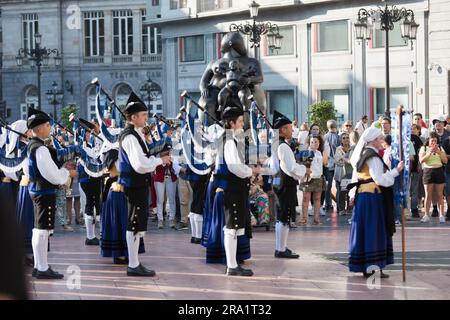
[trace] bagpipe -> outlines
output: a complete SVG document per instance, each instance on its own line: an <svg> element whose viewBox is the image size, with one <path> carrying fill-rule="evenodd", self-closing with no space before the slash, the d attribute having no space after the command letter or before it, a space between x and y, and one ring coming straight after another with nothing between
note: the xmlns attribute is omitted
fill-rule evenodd
<svg viewBox="0 0 450 320"><path fill-rule="evenodd" d="M11 144L10 133L14 133L20 137L28 139L26 135L13 129L0 117L0 170L6 173L15 173L21 169L26 158L27 157L26 144L20 142L20 139L16 139L15 146L15 150L17 150L16 156L12 156L7 154L7 146Z"/></svg>

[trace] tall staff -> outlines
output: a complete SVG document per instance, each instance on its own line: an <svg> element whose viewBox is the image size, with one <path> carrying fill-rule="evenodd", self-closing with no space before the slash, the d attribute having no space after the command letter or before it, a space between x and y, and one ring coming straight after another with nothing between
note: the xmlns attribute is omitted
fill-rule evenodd
<svg viewBox="0 0 450 320"><path fill-rule="evenodd" d="M406 239L405 228L406 220L404 204L404 199L405 195L403 195L401 200L402 214L402 227L401 225L402 231L402 268L403 282L406 282ZM403 147L403 140L402 127L403 121L402 117L404 113L403 106L399 105L397 109L399 137L399 160L400 162L404 160ZM404 189L404 182L403 175L400 175L400 187L403 192Z"/></svg>

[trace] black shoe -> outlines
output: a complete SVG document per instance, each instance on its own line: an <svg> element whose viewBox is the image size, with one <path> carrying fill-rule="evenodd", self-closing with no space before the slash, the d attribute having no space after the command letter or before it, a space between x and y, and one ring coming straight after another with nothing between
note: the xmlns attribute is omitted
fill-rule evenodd
<svg viewBox="0 0 450 320"><path fill-rule="evenodd" d="M36 274L36 278L39 279L61 279L65 276L64 275L54 271L49 267L46 271L42 272L37 270Z"/></svg>
<svg viewBox="0 0 450 320"><path fill-rule="evenodd" d="M437 206L433 206L432 217L439 217L439 210L438 212Z"/></svg>
<svg viewBox="0 0 450 320"><path fill-rule="evenodd" d="M386 274L381 270L380 273L380 278L382 279L386 279L390 277L390 276ZM363 276L366 278L368 278L375 274L375 271L372 271L372 273L369 273L363 272Z"/></svg>
<svg viewBox="0 0 450 320"><path fill-rule="evenodd" d="M203 239L200 238L194 238L194 243L197 244L201 244L201 240Z"/></svg>
<svg viewBox="0 0 450 320"><path fill-rule="evenodd" d="M150 277L152 277L156 275L155 271L147 269L140 264L139 265L139 266L135 268L128 267L127 270L127 276Z"/></svg>
<svg viewBox="0 0 450 320"><path fill-rule="evenodd" d="M287 249L283 252L279 251L275 251L274 257L275 256L277 258L297 259L300 257L298 254L292 252L291 250Z"/></svg>
<svg viewBox="0 0 450 320"><path fill-rule="evenodd" d="M190 242L194 244L196 243L195 240L196 242L196 238L195 237L191 237L191 241Z"/></svg>
<svg viewBox="0 0 450 320"><path fill-rule="evenodd" d="M381 269L380 274L380 278L382 279L386 279L390 277L390 276L384 273L383 272Z"/></svg>
<svg viewBox="0 0 450 320"><path fill-rule="evenodd" d="M116 258L115 256L114 260L113 258L114 264L121 265L126 265L130 262L129 261L127 257L123 258Z"/></svg>
<svg viewBox="0 0 450 320"><path fill-rule="evenodd" d="M411 209L412 218L420 218L419 212L418 209Z"/></svg>
<svg viewBox="0 0 450 320"><path fill-rule="evenodd" d="M36 277L38 271L37 268L33 268L32 275L31 273L32 277Z"/></svg>
<svg viewBox="0 0 450 320"><path fill-rule="evenodd" d="M99 242L98 238L96 238L90 239L86 238L85 243L85 245L90 246L99 246Z"/></svg>
<svg viewBox="0 0 450 320"><path fill-rule="evenodd" d="M236 267L238 268L227 268L227 270L226 274L229 276L253 276L254 272L250 269L245 269L240 266Z"/></svg>

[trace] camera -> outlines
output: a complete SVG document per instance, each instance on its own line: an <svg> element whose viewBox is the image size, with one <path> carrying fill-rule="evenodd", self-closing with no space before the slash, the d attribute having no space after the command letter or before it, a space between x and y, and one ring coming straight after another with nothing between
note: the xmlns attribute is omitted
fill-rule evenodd
<svg viewBox="0 0 450 320"><path fill-rule="evenodd" d="M314 158L314 151L310 150L301 150L303 151L298 151L295 153L295 157L296 161L304 165L306 166L304 167L310 168L311 166L311 164Z"/></svg>

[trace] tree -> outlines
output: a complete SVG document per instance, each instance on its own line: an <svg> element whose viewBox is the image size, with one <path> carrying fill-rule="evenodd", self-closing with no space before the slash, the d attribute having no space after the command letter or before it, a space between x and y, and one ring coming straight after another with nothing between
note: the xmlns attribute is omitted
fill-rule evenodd
<svg viewBox="0 0 450 320"><path fill-rule="evenodd" d="M334 107L330 101L323 100L313 104L309 106L309 110L308 112L310 121L310 125L314 123L319 125L322 131L326 131L327 125L327 121L331 119L336 119L336 111Z"/></svg>
<svg viewBox="0 0 450 320"><path fill-rule="evenodd" d="M66 106L62 109L61 122L61 124L65 126L66 128L70 128L71 126L69 119L70 114L72 113L76 114L79 110L79 108L77 105L73 104L70 104Z"/></svg>

